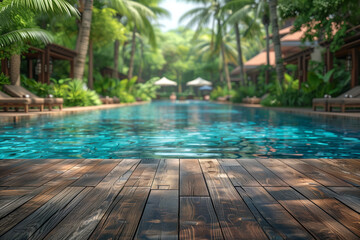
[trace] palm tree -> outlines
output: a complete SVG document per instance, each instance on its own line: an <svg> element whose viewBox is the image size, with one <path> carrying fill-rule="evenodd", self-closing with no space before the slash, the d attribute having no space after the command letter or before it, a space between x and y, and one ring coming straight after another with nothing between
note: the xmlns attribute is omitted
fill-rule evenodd
<svg viewBox="0 0 360 240"><path fill-rule="evenodd" d="M81 22L78 34L77 44L76 46L77 56L75 60L74 73L74 78L82 80L83 78L86 58L88 50L89 44L91 25L92 14L93 0L85 0L79 2L84 5L80 7L83 9Z"/></svg>
<svg viewBox="0 0 360 240"><path fill-rule="evenodd" d="M249 17L248 13L252 10L250 4L254 3L254 1L252 0L226 0L227 4L223 7L224 11L223 12L227 10L231 11L230 15L226 22L231 23L234 27L236 38L237 47L238 55L238 62L240 69L240 81L243 86L245 83L245 75L241 42L241 35L239 25L239 23L242 23L242 25L246 25L248 29L252 26L252 22Z"/></svg>
<svg viewBox="0 0 360 240"><path fill-rule="evenodd" d="M284 78L284 68L282 56L281 46L279 30L277 12L277 0L269 0L270 19L272 27L273 37L272 36L274 46L276 62L276 69L278 81L283 84Z"/></svg>
<svg viewBox="0 0 360 240"><path fill-rule="evenodd" d="M223 63L223 67L225 74L227 85L229 92L231 89L231 83L230 76L228 68L228 61L225 54L225 46L223 41L224 33L225 29L223 29L224 16L222 13L222 9L220 4L220 0L211 0L205 1L197 0L196 2L203 2L205 5L202 7L196 8L191 10L186 13L181 17L180 22L187 18L191 18L188 24L189 28L193 25L197 24L197 28L195 33L194 38L198 37L204 27L207 27L210 22L212 23L212 39L211 44L215 44L213 50L218 49L220 50Z"/></svg>
<svg viewBox="0 0 360 240"><path fill-rule="evenodd" d="M136 26L144 25L143 20L143 16L153 16L154 14L149 8L138 2L130 0L105 0L109 7L114 8L117 12L117 17L119 21L124 20L124 17L127 23L135 23L135 27ZM115 39L114 46L114 66L113 77L117 79L118 66L120 41ZM133 37L131 42L134 42ZM150 25L151 29L153 27Z"/></svg>
<svg viewBox="0 0 360 240"><path fill-rule="evenodd" d="M25 14L30 11L37 13L59 14L78 15L78 11L72 6L64 0L5 0L0 3L1 10L0 11L0 48L4 49L9 48L9 46L19 45L26 41L33 40L40 41L46 43L50 42L52 38L50 34L44 30L33 28L24 28L16 30L16 24L13 20L13 15L18 15ZM11 69L10 78L13 85L20 85L20 70L21 58L20 58L19 49L16 54L12 54L10 62L11 62Z"/></svg>

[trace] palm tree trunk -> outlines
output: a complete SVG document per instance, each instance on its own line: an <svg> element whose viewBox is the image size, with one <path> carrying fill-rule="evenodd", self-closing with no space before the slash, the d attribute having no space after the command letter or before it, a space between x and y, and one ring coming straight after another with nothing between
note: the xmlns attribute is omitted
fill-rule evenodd
<svg viewBox="0 0 360 240"><path fill-rule="evenodd" d="M10 71L10 75L11 85L15 85L20 86L20 72L21 60L21 56L18 54L14 54L16 55L12 55L10 61L11 66Z"/></svg>
<svg viewBox="0 0 360 240"><path fill-rule="evenodd" d="M114 45L114 67L112 77L116 79L118 78L118 73L119 57L119 52L120 42L119 40L115 40Z"/></svg>
<svg viewBox="0 0 360 240"><path fill-rule="evenodd" d="M236 23L234 24L236 36L237 47L238 53L238 61L240 69L240 79L241 85L245 85L244 67L242 56L243 58L242 54L241 43L241 38L238 23Z"/></svg>
<svg viewBox="0 0 360 240"><path fill-rule="evenodd" d="M270 16L272 28L273 36L273 41L275 53L277 77L280 83L283 83L284 79L284 69L282 55L280 38L279 31L277 13L277 0L271 0L269 1L270 11Z"/></svg>
<svg viewBox="0 0 360 240"><path fill-rule="evenodd" d="M89 64L88 69L88 87L89 89L93 89L93 42L91 39L89 42L89 61L88 66Z"/></svg>
<svg viewBox="0 0 360 240"><path fill-rule="evenodd" d="M270 48L269 44L270 46L269 39L269 25L267 25L269 24L265 25L266 37L266 52L267 66L265 74L266 74L265 79L265 83L268 84L269 82L270 74L269 76L270 60Z"/></svg>
<svg viewBox="0 0 360 240"><path fill-rule="evenodd" d="M77 51L78 50L77 54L78 54L75 60L74 78L77 79L83 79L85 64L87 52L88 51L89 41L91 26L92 12L93 0L85 0L84 11L82 17L81 27L78 34L79 41L78 42L78 46L76 46Z"/></svg>
<svg viewBox="0 0 360 240"><path fill-rule="evenodd" d="M225 76L227 84L228 90L230 93L231 89L231 83L229 71L228 67L228 63L225 55L225 47L223 41L221 44L221 51L223 62L223 67L225 72Z"/></svg>
<svg viewBox="0 0 360 240"><path fill-rule="evenodd" d="M132 38L132 45L130 61L128 75L128 79L130 80L133 76L134 60L135 55L136 39L136 26L134 26Z"/></svg>
<svg viewBox="0 0 360 240"><path fill-rule="evenodd" d="M140 42L141 47L140 50L140 62L139 66L138 79L141 79L142 74L143 70L144 56L144 44L142 40Z"/></svg>

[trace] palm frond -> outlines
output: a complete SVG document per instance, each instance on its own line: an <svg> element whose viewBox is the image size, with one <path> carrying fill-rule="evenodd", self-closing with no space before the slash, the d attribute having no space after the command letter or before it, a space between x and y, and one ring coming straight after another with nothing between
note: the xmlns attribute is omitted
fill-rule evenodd
<svg viewBox="0 0 360 240"><path fill-rule="evenodd" d="M3 48L12 44L17 43L18 43L29 40L35 40L40 41L46 43L48 43L52 41L52 37L47 31L40 29L20 29L22 30L17 30L1 35L0 36L0 48Z"/></svg>
<svg viewBox="0 0 360 240"><path fill-rule="evenodd" d="M71 4L64 0L12 0L11 5L14 6L19 7L23 7L36 11L50 13L65 13L70 16L74 15L78 16L79 14L78 10L71 5Z"/></svg>

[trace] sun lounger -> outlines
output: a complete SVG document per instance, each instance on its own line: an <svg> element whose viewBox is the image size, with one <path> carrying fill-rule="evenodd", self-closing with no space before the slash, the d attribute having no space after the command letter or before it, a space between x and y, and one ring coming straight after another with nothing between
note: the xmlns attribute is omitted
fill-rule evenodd
<svg viewBox="0 0 360 240"><path fill-rule="evenodd" d="M105 96L107 97L100 97L100 99L103 105L104 104L113 104L114 103L114 99L109 97L110 96Z"/></svg>
<svg viewBox="0 0 360 240"><path fill-rule="evenodd" d="M251 97L246 96L248 97L243 98L242 101L243 103L248 104L260 104L261 100L262 99L255 96Z"/></svg>
<svg viewBox="0 0 360 240"><path fill-rule="evenodd" d="M30 98L14 98L0 91L0 106L4 108L5 111L8 111L8 108L12 107L16 109L17 112L19 109L20 108L24 108L24 111L27 113L29 111L29 107L39 107L41 112L42 110L43 112L43 106L44 102L43 100L37 101L36 99L34 100Z"/></svg>
<svg viewBox="0 0 360 240"><path fill-rule="evenodd" d="M63 99L61 98L54 98L50 97L46 98L41 98L32 93L26 89L20 86L10 85L4 85L4 90L10 95L14 97L18 97L20 98L25 96L29 96L32 102L36 103L40 103L44 105L46 108L47 106L50 112L54 106L58 106L61 111L63 107Z"/></svg>
<svg viewBox="0 0 360 240"><path fill-rule="evenodd" d="M329 108L336 107L342 107L343 104L342 103L344 99L349 99L348 96L352 96L354 98L358 98L356 97L360 96L360 86L356 86L358 87L355 87L346 92L335 98L317 98L313 99L313 110L316 111L317 107L323 107L325 111L331 111L331 109ZM350 102L355 102L352 100L350 100ZM330 105L331 102L331 107Z"/></svg>

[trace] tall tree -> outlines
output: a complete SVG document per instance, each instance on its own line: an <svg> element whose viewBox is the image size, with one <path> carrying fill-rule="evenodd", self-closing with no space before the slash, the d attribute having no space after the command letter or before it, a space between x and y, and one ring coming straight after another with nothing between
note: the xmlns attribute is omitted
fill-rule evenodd
<svg viewBox="0 0 360 240"><path fill-rule="evenodd" d="M225 49L223 41L224 33L225 29L223 29L224 16L222 13L222 8L220 0L203 1L199 0L198 1L194 0L194 2L200 2L205 3L203 7L196 8L189 11L182 16L180 20L181 21L185 20L186 18L190 18L188 25L190 27L196 24L197 26L194 38L197 38L205 26L206 28L212 22L212 44L214 44L213 50L220 49L221 54L223 62L223 68L225 72L225 76L227 84L228 90L231 91L231 84L230 75L228 69L227 61L225 53Z"/></svg>
<svg viewBox="0 0 360 240"><path fill-rule="evenodd" d="M93 0L84 0L84 10L83 10L81 22L80 27L78 34L77 47L76 45L77 52L77 56L75 60L74 78L77 79L83 79L85 65L89 44L91 25L92 16Z"/></svg>
<svg viewBox="0 0 360 240"><path fill-rule="evenodd" d="M284 68L282 55L281 46L281 45L278 22L277 7L277 0L269 0L270 20L271 21L273 37L272 36L274 46L276 63L276 69L278 81L283 84L284 78Z"/></svg>

